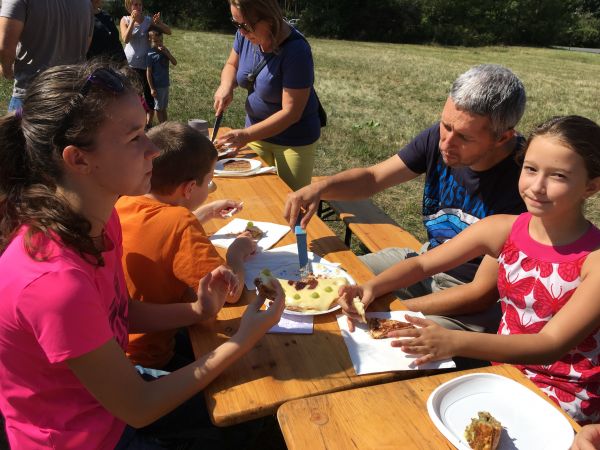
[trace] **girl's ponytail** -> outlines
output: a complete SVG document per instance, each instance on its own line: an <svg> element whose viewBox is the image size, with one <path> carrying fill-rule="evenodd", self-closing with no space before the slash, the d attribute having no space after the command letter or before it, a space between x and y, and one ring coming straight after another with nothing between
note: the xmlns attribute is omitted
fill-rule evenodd
<svg viewBox="0 0 600 450"><path fill-rule="evenodd" d="M0 156L0 254L2 253L12 238L14 232L20 221L18 213L22 199L23 193L29 181L30 176L29 169L30 165L27 159L26 145L24 136L21 126L21 119L20 114L8 114L0 118Z"/></svg>

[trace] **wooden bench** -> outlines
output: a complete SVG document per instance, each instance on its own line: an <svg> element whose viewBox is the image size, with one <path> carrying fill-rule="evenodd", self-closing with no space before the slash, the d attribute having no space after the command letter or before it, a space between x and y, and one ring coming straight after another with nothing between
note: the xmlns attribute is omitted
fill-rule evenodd
<svg viewBox="0 0 600 450"><path fill-rule="evenodd" d="M417 251L421 248L422 244L411 234L402 228L369 199L352 201L324 200L320 202L317 214L324 220L335 214L344 222L346 228L344 239L345 243L349 248L353 234L370 252L374 252L391 247L410 248ZM320 177L313 177L312 182L319 181Z"/></svg>

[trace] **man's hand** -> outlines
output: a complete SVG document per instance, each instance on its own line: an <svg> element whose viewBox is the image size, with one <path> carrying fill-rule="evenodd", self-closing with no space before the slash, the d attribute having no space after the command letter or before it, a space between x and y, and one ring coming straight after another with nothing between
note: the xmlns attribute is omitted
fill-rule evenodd
<svg viewBox="0 0 600 450"><path fill-rule="evenodd" d="M154 14L152 18L152 22L154 25L158 25L162 24L161 14L162 13L158 12Z"/></svg>
<svg viewBox="0 0 600 450"><path fill-rule="evenodd" d="M284 208L284 217L292 229L295 225L299 214L303 211L304 215L300 224L303 229L306 229L309 222L312 217L318 209L318 206L321 199L321 195L319 187L319 183L314 183L300 189L300 190L288 194Z"/></svg>

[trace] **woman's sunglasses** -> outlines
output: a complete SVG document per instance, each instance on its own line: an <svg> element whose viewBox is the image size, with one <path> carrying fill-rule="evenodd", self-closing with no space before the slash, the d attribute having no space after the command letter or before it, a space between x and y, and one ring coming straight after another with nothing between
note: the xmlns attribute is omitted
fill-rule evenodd
<svg viewBox="0 0 600 450"><path fill-rule="evenodd" d="M231 18L231 21L234 26L238 29L244 30L245 31L249 33L253 33L254 31L253 27L246 23L240 23Z"/></svg>

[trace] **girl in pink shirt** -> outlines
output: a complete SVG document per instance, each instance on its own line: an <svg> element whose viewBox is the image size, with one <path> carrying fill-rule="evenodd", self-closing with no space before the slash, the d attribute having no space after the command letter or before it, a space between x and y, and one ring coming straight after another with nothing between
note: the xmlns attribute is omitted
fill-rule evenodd
<svg viewBox="0 0 600 450"><path fill-rule="evenodd" d="M129 299L121 265L121 228L113 206L120 195L141 195L149 192L153 158L159 153L144 133L145 115L134 88L123 74L93 62L88 65L58 66L41 73L30 86L22 109L0 118L0 277L0 408L6 420L6 429L11 448L26 449L55 448L66 449L163 448L150 431L136 432L169 413L196 394L238 357L249 350L278 319L284 307L282 291L269 311L258 311L258 304L247 309L238 331L229 341L180 370L148 384L125 357L129 332L157 331L191 325L206 319L203 306L210 302L222 305L228 292L236 288L236 276L221 266L200 281L197 302L150 306ZM195 427L205 426L198 417Z"/></svg>
<svg viewBox="0 0 600 450"><path fill-rule="evenodd" d="M426 319L412 318L406 319L421 328L388 333L388 336L405 338L391 343L408 353L420 355L415 361L416 365L453 356L459 356L518 364L522 371L555 402L580 423L597 422L600 418L600 306L597 296L600 291L600 231L583 216L584 201L600 190L600 126L589 120L578 116L556 117L539 126L529 138L518 188L529 212L518 216L494 215L470 226L456 237L436 249L398 264L362 286L348 288L345 293L347 298L358 295L367 306L375 297L413 283L421 277L443 271L485 253L498 259L498 273L497 284L503 315L497 335L447 330ZM346 299L343 308L350 317L356 318L356 311Z"/></svg>

